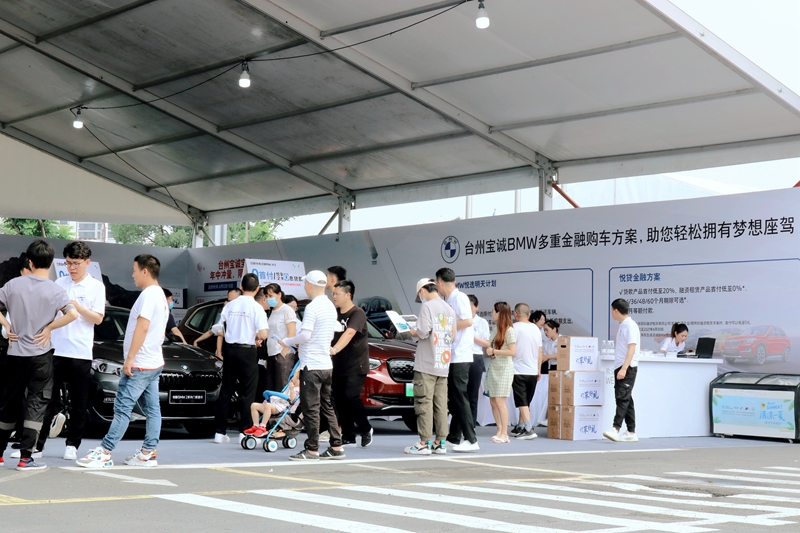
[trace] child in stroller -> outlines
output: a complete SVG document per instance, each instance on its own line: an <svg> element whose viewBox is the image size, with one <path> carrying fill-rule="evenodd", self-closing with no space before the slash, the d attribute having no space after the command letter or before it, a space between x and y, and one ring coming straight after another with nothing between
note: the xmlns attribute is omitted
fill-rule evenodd
<svg viewBox="0 0 800 533"><path fill-rule="evenodd" d="M251 404L251 413L253 426L244 431L246 436L241 443L243 448L253 450L258 444L258 439L265 438L263 446L266 451L274 452L278 449L277 441L282 439L284 447L292 449L296 446L296 435L300 429L299 414L292 412L293 407L297 406L299 398L299 377L293 372L290 380L281 392L269 391L264 392L265 401L259 403L255 402Z"/></svg>

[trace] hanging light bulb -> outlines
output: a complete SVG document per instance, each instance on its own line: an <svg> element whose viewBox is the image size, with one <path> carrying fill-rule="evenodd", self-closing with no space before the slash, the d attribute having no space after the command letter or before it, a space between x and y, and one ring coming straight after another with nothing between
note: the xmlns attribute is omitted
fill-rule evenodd
<svg viewBox="0 0 800 533"><path fill-rule="evenodd" d="M83 128L84 124L81 118L81 113L80 109L77 109L75 117L73 123L73 127L77 129L79 129Z"/></svg>
<svg viewBox="0 0 800 533"><path fill-rule="evenodd" d="M486 10L485 9L484 4L481 0L479 3L478 15L477 13L476 24L477 28L482 29L488 28L490 24L490 21Z"/></svg>
<svg viewBox="0 0 800 533"><path fill-rule="evenodd" d="M242 72L239 78L239 87L246 88L250 87L251 83L249 72L249 68L246 62L242 62Z"/></svg>

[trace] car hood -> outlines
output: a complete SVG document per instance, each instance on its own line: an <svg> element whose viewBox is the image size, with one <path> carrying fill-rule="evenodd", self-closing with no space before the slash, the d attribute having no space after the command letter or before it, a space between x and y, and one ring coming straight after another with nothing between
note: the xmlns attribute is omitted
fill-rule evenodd
<svg viewBox="0 0 800 533"><path fill-rule="evenodd" d="M178 371L182 372L189 371L217 371L215 364L218 360L213 354L192 346L178 343L173 344L164 344L162 348L165 365L163 371ZM123 342L105 342L95 342L93 349L93 359L104 359L123 364Z"/></svg>
<svg viewBox="0 0 800 533"><path fill-rule="evenodd" d="M758 339L765 339L767 335L759 335L754 334L750 335L743 335L729 336L724 340L727 341L741 341L741 340L753 338Z"/></svg>
<svg viewBox="0 0 800 533"><path fill-rule="evenodd" d="M412 357L416 351L416 345L405 342L391 339L379 340L369 339L370 352L370 356L375 357L388 357L393 356Z"/></svg>

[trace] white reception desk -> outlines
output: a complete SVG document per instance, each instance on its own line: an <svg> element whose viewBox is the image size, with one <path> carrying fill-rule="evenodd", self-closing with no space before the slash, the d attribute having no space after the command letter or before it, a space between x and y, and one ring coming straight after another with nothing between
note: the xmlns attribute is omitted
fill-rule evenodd
<svg viewBox="0 0 800 533"><path fill-rule="evenodd" d="M709 383L718 376L717 365L723 361L718 359L670 358L655 356L642 356L639 361L637 375L633 393L636 416L636 433L639 438L655 437L710 436L709 393ZM616 409L614 397L614 362L612 356L601 356L600 369L605 372L605 396L602 418L604 430L611 427Z"/></svg>

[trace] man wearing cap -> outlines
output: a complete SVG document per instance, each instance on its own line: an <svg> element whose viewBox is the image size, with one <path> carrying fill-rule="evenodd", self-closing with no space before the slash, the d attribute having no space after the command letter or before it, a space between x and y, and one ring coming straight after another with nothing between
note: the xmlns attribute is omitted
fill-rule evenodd
<svg viewBox="0 0 800 533"><path fill-rule="evenodd" d="M415 327L409 331L411 335L420 339L415 357L413 382L414 396L414 407L417 418L417 430L420 441L405 449L405 453L419 455L446 454L445 439L448 432L447 419L447 398L448 376L452 346L456 330L456 313L438 294L435 280L424 278L417 282L416 303L424 300ZM436 435L436 441L432 442L434 428Z"/></svg>
<svg viewBox="0 0 800 533"><path fill-rule="evenodd" d="M328 280L323 272L314 269L303 278L305 291L312 301L306 307L298 335L279 341L282 346L299 346L299 358L300 400L307 436L304 450L288 459L295 461L317 461L321 459L345 459L345 453L342 447L342 439L332 401L332 386L333 366L330 354L331 343L337 323L337 312L331 300L325 296L325 290ZM319 453L319 439L321 416L330 434L330 446L323 454Z"/></svg>

